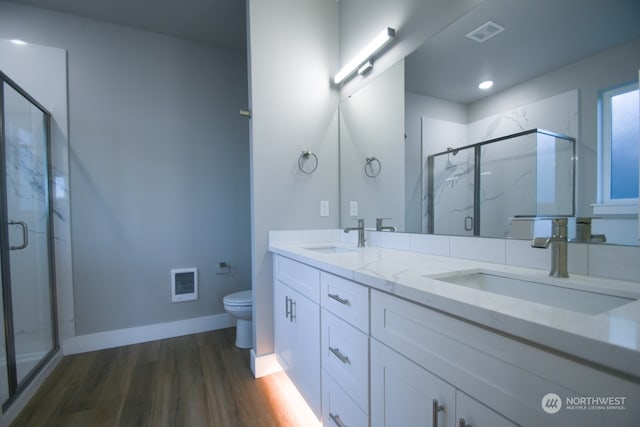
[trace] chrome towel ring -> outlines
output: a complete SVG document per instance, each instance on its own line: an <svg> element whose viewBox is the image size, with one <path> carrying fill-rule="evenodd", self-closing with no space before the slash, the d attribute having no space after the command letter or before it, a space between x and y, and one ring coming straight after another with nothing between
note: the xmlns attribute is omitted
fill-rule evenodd
<svg viewBox="0 0 640 427"><path fill-rule="evenodd" d="M308 150L304 150L298 159L298 166L301 172L305 174L312 174L317 169L318 165L318 159L316 155L312 152ZM312 162L312 167L307 167L305 170L304 164L308 161Z"/></svg>
<svg viewBox="0 0 640 427"><path fill-rule="evenodd" d="M367 157L364 167L364 171L367 176L371 178L375 178L380 174L382 167L381 163L379 159L375 157Z"/></svg>

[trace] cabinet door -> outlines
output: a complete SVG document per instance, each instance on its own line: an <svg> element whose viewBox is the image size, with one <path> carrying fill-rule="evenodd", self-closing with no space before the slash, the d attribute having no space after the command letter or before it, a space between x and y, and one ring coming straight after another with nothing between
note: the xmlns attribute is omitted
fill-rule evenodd
<svg viewBox="0 0 640 427"><path fill-rule="evenodd" d="M320 306L277 280L274 284L274 332L276 356L278 361L316 416L321 417L320 360Z"/></svg>
<svg viewBox="0 0 640 427"><path fill-rule="evenodd" d="M516 427L517 425L488 407L477 401L459 390L456 390L456 414L457 426L484 427Z"/></svg>
<svg viewBox="0 0 640 427"><path fill-rule="evenodd" d="M450 385L432 374L374 339L371 339L371 426L385 426L389 427L402 426L455 427L455 389ZM434 411L434 400L437 400L438 411Z"/></svg>

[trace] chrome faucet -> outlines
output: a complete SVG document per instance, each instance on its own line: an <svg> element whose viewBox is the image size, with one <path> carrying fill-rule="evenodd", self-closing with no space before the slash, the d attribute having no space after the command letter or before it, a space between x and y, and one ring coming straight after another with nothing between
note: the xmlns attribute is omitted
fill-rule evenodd
<svg viewBox="0 0 640 427"><path fill-rule="evenodd" d="M535 248L547 248L551 245L551 268L549 276L565 278L569 277L567 266L567 244L568 222L566 218L556 218L552 220L552 237L540 237L532 239L531 246Z"/></svg>
<svg viewBox="0 0 640 427"><path fill-rule="evenodd" d="M383 221L391 219L392 218L376 218L376 231L396 231L396 228L392 226L383 226Z"/></svg>
<svg viewBox="0 0 640 427"><path fill-rule="evenodd" d="M358 232L358 247L364 247L365 245L365 231L364 218L357 219L358 223L358 227L345 228L344 231L346 233L350 232L352 230L357 230Z"/></svg>

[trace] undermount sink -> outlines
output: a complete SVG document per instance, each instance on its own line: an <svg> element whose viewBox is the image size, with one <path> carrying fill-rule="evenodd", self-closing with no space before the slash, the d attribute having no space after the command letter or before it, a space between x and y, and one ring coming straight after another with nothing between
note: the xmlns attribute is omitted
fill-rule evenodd
<svg viewBox="0 0 640 427"><path fill-rule="evenodd" d="M598 291L577 289L572 287L566 287L555 284L539 282L532 278L512 277L502 273L487 271L475 271L473 272L436 277L431 276L431 278L453 284L528 301L564 309L585 314L600 314L636 300L637 299L623 296L612 295L605 289Z"/></svg>
<svg viewBox="0 0 640 427"><path fill-rule="evenodd" d="M335 246L319 246L317 247L307 247L304 249L315 251L313 252L326 253L337 253L358 252L354 249L347 248Z"/></svg>

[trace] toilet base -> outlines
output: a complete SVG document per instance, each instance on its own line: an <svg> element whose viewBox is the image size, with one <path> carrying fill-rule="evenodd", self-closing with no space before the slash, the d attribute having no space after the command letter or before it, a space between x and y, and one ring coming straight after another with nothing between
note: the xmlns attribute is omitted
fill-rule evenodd
<svg viewBox="0 0 640 427"><path fill-rule="evenodd" d="M244 349L251 348L253 347L252 324L251 320L237 319L236 330L236 341L235 343L236 347Z"/></svg>

